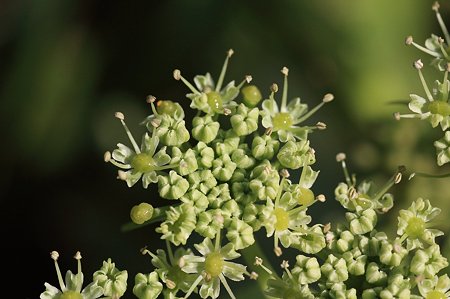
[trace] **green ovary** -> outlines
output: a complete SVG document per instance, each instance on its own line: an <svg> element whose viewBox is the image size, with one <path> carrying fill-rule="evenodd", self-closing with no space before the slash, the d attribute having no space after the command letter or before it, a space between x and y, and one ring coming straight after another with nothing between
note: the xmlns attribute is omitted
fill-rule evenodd
<svg viewBox="0 0 450 299"><path fill-rule="evenodd" d="M441 293L443 292L437 291L432 291L427 294L426 299L444 299L446 298L445 294Z"/></svg>
<svg viewBox="0 0 450 299"><path fill-rule="evenodd" d="M445 117L450 116L450 104L446 102L442 101L435 101L428 103L427 107L430 113L431 112L433 114L437 114L441 115Z"/></svg>
<svg viewBox="0 0 450 299"><path fill-rule="evenodd" d="M212 278L216 277L220 274L222 273L224 262L222 255L218 252L212 252L206 257L205 262L205 270Z"/></svg>
<svg viewBox="0 0 450 299"><path fill-rule="evenodd" d="M69 291L64 292L59 298L62 299L83 299L82 295L78 292L69 290Z"/></svg>
<svg viewBox="0 0 450 299"><path fill-rule="evenodd" d="M302 205L307 206L311 205L314 201L315 197L313 192L309 189L301 187L300 190L300 194L297 199L297 202Z"/></svg>
<svg viewBox="0 0 450 299"><path fill-rule="evenodd" d="M412 217L412 218L408 220L408 223L406 228L405 231L408 236L414 239L415 239L421 236L423 233L425 229L425 222L421 219L417 217Z"/></svg>
<svg viewBox="0 0 450 299"><path fill-rule="evenodd" d="M282 231L287 229L289 224L289 214L282 208L277 208L274 210L274 214L276 218L275 229L277 231Z"/></svg>
<svg viewBox="0 0 450 299"><path fill-rule="evenodd" d="M207 100L208 104L213 111L217 113L222 112L223 110L223 103L221 97L219 93L214 91L212 91L207 93Z"/></svg>
<svg viewBox="0 0 450 299"><path fill-rule="evenodd" d="M273 129L276 131L277 130L286 130L290 128L292 126L293 122L292 118L290 114L285 112L280 112L275 115L272 120L273 125Z"/></svg>
<svg viewBox="0 0 450 299"><path fill-rule="evenodd" d="M160 114L174 115L174 114L176 111L176 105L173 101L167 100L162 100L157 102L157 112Z"/></svg>
<svg viewBox="0 0 450 299"><path fill-rule="evenodd" d="M153 158L149 155L145 153L139 153L132 158L131 162L131 166L135 171L143 173L152 171L156 167L155 162Z"/></svg>

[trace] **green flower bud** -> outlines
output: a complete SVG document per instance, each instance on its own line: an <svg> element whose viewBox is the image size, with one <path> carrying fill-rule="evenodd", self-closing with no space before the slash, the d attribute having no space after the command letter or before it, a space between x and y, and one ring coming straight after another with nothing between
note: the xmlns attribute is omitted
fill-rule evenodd
<svg viewBox="0 0 450 299"><path fill-rule="evenodd" d="M242 213L242 212L239 206L235 200L231 199L227 201L223 203L223 204L220 208L225 218L225 226L227 226L229 225L229 221L227 221L233 217L239 217Z"/></svg>
<svg viewBox="0 0 450 299"><path fill-rule="evenodd" d="M213 187L209 192L207 196L209 203L209 207L212 208L220 208L223 204L223 203L228 201L231 200L230 190L229 189L229 184L225 183Z"/></svg>
<svg viewBox="0 0 450 299"><path fill-rule="evenodd" d="M134 206L133 207L130 212L130 216L132 221L137 224L142 224L147 221L151 219L153 214L154 209L152 208L154 207L149 204L144 202Z"/></svg>
<svg viewBox="0 0 450 299"><path fill-rule="evenodd" d="M278 152L279 146L280 144L278 140L276 139L271 138L270 136L265 134L266 135L261 136L257 136L253 139L252 144L252 153L255 158L259 160L271 160L275 154L276 153Z"/></svg>
<svg viewBox="0 0 450 299"><path fill-rule="evenodd" d="M446 131L444 137L434 142L434 145L436 149L437 157L437 163L440 167L441 166L449 162L450 162L450 131Z"/></svg>
<svg viewBox="0 0 450 299"><path fill-rule="evenodd" d="M231 179L233 173L236 168L236 163L233 162L228 154L224 154L213 161L212 168L213 168L212 172L214 176L217 180L225 182Z"/></svg>
<svg viewBox="0 0 450 299"><path fill-rule="evenodd" d="M296 276L299 284L310 284L317 281L321 277L321 273L320 266L316 258L312 257L309 257L301 255L296 255L296 264L292 270L292 275Z"/></svg>
<svg viewBox="0 0 450 299"><path fill-rule="evenodd" d="M411 261L410 268L411 272L417 275L423 275L427 278L431 278L442 269L448 266L448 262L446 258L441 255L439 245L434 244L424 250L418 249L415 254Z"/></svg>
<svg viewBox="0 0 450 299"><path fill-rule="evenodd" d="M336 249L341 253L348 251L352 248L352 244L354 240L354 236L353 235L350 231L347 230L342 232L341 233L336 241Z"/></svg>
<svg viewBox="0 0 450 299"><path fill-rule="evenodd" d="M243 97L242 99L244 104L251 108L256 107L261 100L262 96L258 88L254 85L247 85L241 89L241 93Z"/></svg>
<svg viewBox="0 0 450 299"><path fill-rule="evenodd" d="M373 231L371 234L370 238L369 238L365 236L360 236L359 244L359 248L360 248L362 253L370 257L379 255L379 254L381 247L381 243L384 241L388 240L388 239L387 235L383 232L379 232Z"/></svg>
<svg viewBox="0 0 450 299"><path fill-rule="evenodd" d="M332 254L329 254L324 264L320 267L322 274L328 283L334 283L343 282L348 279L348 273L346 263L343 258L338 258Z"/></svg>
<svg viewBox="0 0 450 299"><path fill-rule="evenodd" d="M214 150L210 147L209 147L203 142L198 142L198 143L195 148L198 157L198 161L199 167L208 168L212 167L212 162L214 159Z"/></svg>
<svg viewBox="0 0 450 299"><path fill-rule="evenodd" d="M374 287L376 288L365 289L362 294L362 299L377 299L379 298L379 294L382 289L381 287Z"/></svg>
<svg viewBox="0 0 450 299"><path fill-rule="evenodd" d="M152 272L147 274L138 273L135 277L135 284L133 289L133 293L137 298L142 299L156 299L162 291L163 287L162 283L160 283L158 279L158 275L156 272Z"/></svg>
<svg viewBox="0 0 450 299"><path fill-rule="evenodd" d="M231 155L234 150L238 149L241 142L240 141L240 137L236 135L236 133L232 130L224 131L220 131L219 129L219 133L221 140L219 138L217 142L214 142L215 153L220 156L223 155L228 154L226 155ZM219 142L222 141L224 142Z"/></svg>
<svg viewBox="0 0 450 299"><path fill-rule="evenodd" d="M330 289L328 290L324 290L322 294L321 298L327 298L346 299L357 299L356 292L357 291L353 288L347 291L347 287L344 283L340 282L342 283L334 283L332 284Z"/></svg>
<svg viewBox="0 0 450 299"><path fill-rule="evenodd" d="M277 157L282 166L292 169L297 169L305 165L305 161L307 165L312 165L315 161L314 155L310 154L309 140L302 140L298 142L289 141L282 147L277 155Z"/></svg>
<svg viewBox="0 0 450 299"><path fill-rule="evenodd" d="M233 196L238 203L245 206L251 203L256 201L257 197L256 196L251 190L249 186L249 182L247 181L242 181L245 179L242 179L232 183L231 188ZM235 173L236 175L236 170Z"/></svg>
<svg viewBox="0 0 450 299"><path fill-rule="evenodd" d="M195 210L193 206L189 204L184 203L176 207L172 206L170 208L166 213L166 220L161 223L160 227L156 228L156 232L161 233L163 236L160 238L168 240L177 246L181 244L185 244L191 233L195 229L196 225L196 217Z"/></svg>
<svg viewBox="0 0 450 299"><path fill-rule="evenodd" d="M172 147L172 157L171 164L178 164L177 171L180 175L185 176L194 172L198 169L198 165L196 156L194 150L190 149L183 153L180 149L176 147Z"/></svg>
<svg viewBox="0 0 450 299"><path fill-rule="evenodd" d="M193 118L192 125L193 126L192 131L192 136L197 140L203 142L207 144L214 140L217 136L220 126L219 122L213 120L211 115L206 115L202 117L198 116Z"/></svg>
<svg viewBox="0 0 450 299"><path fill-rule="evenodd" d="M239 136L245 136L250 134L258 129L259 109L257 108L250 109L243 104L240 104L237 108L236 113L231 116L230 121L232 127L235 133Z"/></svg>
<svg viewBox="0 0 450 299"><path fill-rule="evenodd" d="M382 241L381 246L380 252L379 253L380 261L385 264L391 266L395 266L393 267L399 266L404 257L408 254L408 251L404 248L397 242L394 242L394 244L392 244L387 241Z"/></svg>
<svg viewBox="0 0 450 299"><path fill-rule="evenodd" d="M367 282L371 283L372 284L380 285L385 283L387 279L387 274L379 268L379 267L376 263L372 262L368 264L365 277L366 277Z"/></svg>
<svg viewBox="0 0 450 299"><path fill-rule="evenodd" d="M213 239L216 235L223 225L222 221L219 221L217 216L221 216L222 213L220 209L210 210L203 212L199 214L195 231L204 237L207 238Z"/></svg>
<svg viewBox="0 0 450 299"><path fill-rule="evenodd" d="M176 120L168 115L164 114L158 119L161 119L161 124L155 129L156 133L160 140L163 145L172 146L179 146L186 142L190 139L190 135L188 130L186 129L184 120Z"/></svg>
<svg viewBox="0 0 450 299"><path fill-rule="evenodd" d="M355 248L354 250L343 253L342 257L344 258L347 264L348 272L353 275L357 276L362 275L365 273L365 268L367 259L367 255L361 255L361 253L358 248Z"/></svg>
<svg viewBox="0 0 450 299"><path fill-rule="evenodd" d="M125 292L127 288L127 284L128 274L126 270L122 271L118 270L115 266L115 263L112 262L110 258L106 261L103 261L103 265L100 270L94 272L93 276L93 280L100 286L104 289L104 295L109 296L113 298L117 298L122 297Z"/></svg>
<svg viewBox="0 0 450 299"><path fill-rule="evenodd" d="M404 279L404 277L400 274L394 274L393 276L389 277L388 283L388 287L381 291L379 295L381 296L379 297L383 299L392 298L396 298L407 299L411 298L411 290L410 292L411 287L410 284L409 279Z"/></svg>
<svg viewBox="0 0 450 299"><path fill-rule="evenodd" d="M215 178L210 170L201 170L193 173L188 176L189 186L190 184L190 189L194 189L199 190L205 194L209 194L208 193L213 187L217 185L217 182Z"/></svg>
<svg viewBox="0 0 450 299"><path fill-rule="evenodd" d="M257 195L258 199L262 200L266 200L268 198L275 199L277 192L279 188L279 176L278 172L273 168L268 160L263 161L251 171L251 180L249 186L252 191Z"/></svg>
<svg viewBox="0 0 450 299"><path fill-rule="evenodd" d="M253 230L251 226L239 219L233 218L227 228L228 231L226 235L227 239L234 245L234 249L238 250L243 249L253 244L255 241L253 234Z"/></svg>
<svg viewBox="0 0 450 299"><path fill-rule="evenodd" d="M252 227L254 231L258 231L261 227L262 225L262 221L260 218L262 215L263 205L256 204L250 203L248 203L244 205L244 209L243 213L242 218L243 221L248 224Z"/></svg>
<svg viewBox="0 0 450 299"><path fill-rule="evenodd" d="M191 205L195 208L195 213L197 214L207 209L209 204L208 198L200 191L194 189L189 191L180 198L181 201L185 203L189 203Z"/></svg>
<svg viewBox="0 0 450 299"><path fill-rule="evenodd" d="M238 168L243 169L247 169L254 166L255 164L255 159L247 154L249 154L249 153L246 148L240 147L240 148L234 151L233 152L231 156L231 160L235 163Z"/></svg>
<svg viewBox="0 0 450 299"><path fill-rule="evenodd" d="M160 196L167 199L178 199L185 194L189 187L189 182L185 179L176 173L175 171L171 170L168 176L161 176L163 175L158 176L158 188Z"/></svg>
<svg viewBox="0 0 450 299"><path fill-rule="evenodd" d="M363 210L363 211L357 209L357 213L353 213L347 212L345 217L350 224L350 231L354 234L361 235L369 232L373 230L377 222L377 217L376 212L372 209Z"/></svg>
<svg viewBox="0 0 450 299"><path fill-rule="evenodd" d="M296 236L295 242L290 246L300 249L303 253L314 254L320 252L326 245L325 238L323 234L322 229L319 225L315 225L310 228L305 233Z"/></svg>

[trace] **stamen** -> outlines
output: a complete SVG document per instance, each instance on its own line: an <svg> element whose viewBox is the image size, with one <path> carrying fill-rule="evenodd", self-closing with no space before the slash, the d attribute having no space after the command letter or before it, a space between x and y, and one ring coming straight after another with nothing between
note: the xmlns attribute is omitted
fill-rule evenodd
<svg viewBox="0 0 450 299"><path fill-rule="evenodd" d="M81 259L82 257L80 251L77 251L74 257L77 261L78 267L78 273L81 273L82 272L81 267Z"/></svg>
<svg viewBox="0 0 450 299"><path fill-rule="evenodd" d="M270 135L272 134L273 130L273 128L271 127L267 128L265 131L265 135L271 136Z"/></svg>
<svg viewBox="0 0 450 299"><path fill-rule="evenodd" d="M345 161L346 157L345 153L338 153L336 156L337 163L338 162L340 162L342 166L346 182L348 186L353 186L354 184L351 179L347 168L346 163Z"/></svg>
<svg viewBox="0 0 450 299"><path fill-rule="evenodd" d="M111 159L111 153L108 151L107 150L104 154L104 162L106 162L106 163L110 161Z"/></svg>
<svg viewBox="0 0 450 299"><path fill-rule="evenodd" d="M434 101L434 100L430 91L425 80L421 71L422 67L423 69L423 64L421 60L420 59L414 62L414 66L418 71L420 79L426 94L428 99L430 102Z"/></svg>
<svg viewBox="0 0 450 299"><path fill-rule="evenodd" d="M328 94L325 94L322 100L325 104L326 103L330 102L334 100L334 95L330 93L326 93Z"/></svg>
<svg viewBox="0 0 450 299"><path fill-rule="evenodd" d="M307 113L297 120L294 124L298 124L302 122L307 119L316 112L326 103L327 103L331 102L334 98L334 97L331 93L327 93L323 98L321 103L320 103L315 107L312 109Z"/></svg>
<svg viewBox="0 0 450 299"><path fill-rule="evenodd" d="M421 118L423 117L419 114L401 114L398 112L397 112L393 114L394 119L398 121L402 118L408 119Z"/></svg>
<svg viewBox="0 0 450 299"><path fill-rule="evenodd" d="M166 278L166 285L168 289L174 289L176 288L176 284L175 282L171 280Z"/></svg>
<svg viewBox="0 0 450 299"><path fill-rule="evenodd" d="M330 222L328 223L323 226L323 233L325 233L325 234L329 232L331 229L331 224Z"/></svg>
<svg viewBox="0 0 450 299"><path fill-rule="evenodd" d="M326 198L324 194L320 194L316 196L316 200L317 200L321 202L325 202L326 200Z"/></svg>
<svg viewBox="0 0 450 299"><path fill-rule="evenodd" d="M412 45L419 50L434 57L439 58L440 56L439 54L431 50L416 43L414 41L412 36L408 36L405 40L405 44L409 46L410 45Z"/></svg>
<svg viewBox="0 0 450 299"><path fill-rule="evenodd" d="M326 124L322 122L318 122L316 125L316 128L319 130L324 130L328 127L327 126Z"/></svg>
<svg viewBox="0 0 450 299"><path fill-rule="evenodd" d="M169 260L171 265L175 264L175 261L171 246L169 241L166 238L166 244Z"/></svg>
<svg viewBox="0 0 450 299"><path fill-rule="evenodd" d="M290 174L288 170L286 169L281 169L280 171L280 175L285 178L289 178Z"/></svg>
<svg viewBox="0 0 450 299"><path fill-rule="evenodd" d="M252 80L252 76L248 75L247 74L242 82L241 80L241 83L236 87L239 89L241 89L245 83L250 83Z"/></svg>
<svg viewBox="0 0 450 299"><path fill-rule="evenodd" d="M124 128L129 139L132 144L134 149L137 154L141 153L140 149L131 133L129 129L124 121L124 114L120 112L116 112L115 115L115 117L119 119L121 121L122 125Z"/></svg>
<svg viewBox="0 0 450 299"><path fill-rule="evenodd" d="M219 274L219 278L222 283L227 291L229 295L232 299L236 299L236 298L233 293L226 280L224 276L222 275L224 274Z"/></svg>
<svg viewBox="0 0 450 299"><path fill-rule="evenodd" d="M52 259L54 260L55 268L56 268L57 276L61 291L64 292L66 289L66 287L63 280L60 269L58 265L57 260L59 257L59 253L56 251L52 251L50 254Z"/></svg>
<svg viewBox="0 0 450 299"><path fill-rule="evenodd" d="M117 178L121 180L126 181L127 177L127 175L125 171L119 170L118 169L118 174Z"/></svg>
<svg viewBox="0 0 450 299"><path fill-rule="evenodd" d="M446 26L439 11L439 7L440 7L439 3L436 1L432 6L432 8L435 12L436 13L436 17L446 40L448 44L449 41L450 43L450 36Z"/></svg>
<svg viewBox="0 0 450 299"><path fill-rule="evenodd" d="M226 72L229 59L233 54L235 52L231 49L229 49L220 74L215 90L217 92L219 92L221 89L224 78Z"/></svg>
<svg viewBox="0 0 450 299"><path fill-rule="evenodd" d="M152 111L154 115L158 115L156 108L154 104L156 100L156 97L152 96L154 95L151 95L147 96L146 102L150 104L151 106Z"/></svg>
<svg viewBox="0 0 450 299"><path fill-rule="evenodd" d="M373 199L375 201L379 200L393 185L399 183L403 172L406 171L406 167L402 166L399 166L397 171L383 187L380 191L376 193Z"/></svg>
<svg viewBox="0 0 450 299"><path fill-rule="evenodd" d="M224 108L223 112L225 116L227 116L231 114L233 112L228 108Z"/></svg>
<svg viewBox="0 0 450 299"><path fill-rule="evenodd" d="M252 271L249 276L250 279L253 280L257 280L258 276L259 276L256 272Z"/></svg>
<svg viewBox="0 0 450 299"><path fill-rule="evenodd" d="M274 248L274 252L277 257L281 256L282 254L282 250L281 248L277 246L277 247Z"/></svg>
<svg viewBox="0 0 450 299"><path fill-rule="evenodd" d="M200 92L188 81L181 75L181 71L179 69L175 69L173 72L173 75L176 81L181 80L192 92L196 94L200 94Z"/></svg>
<svg viewBox="0 0 450 299"><path fill-rule="evenodd" d="M289 72L288 68L284 67L283 68L281 71L284 75L284 83L282 97L281 107L280 112L286 112L287 101L288 83L288 72Z"/></svg>
<svg viewBox="0 0 450 299"><path fill-rule="evenodd" d="M449 56L448 55L445 49L444 48L444 44L445 40L443 38L439 37L438 40L440 47L440 49L443 55L447 60Z"/></svg>
<svg viewBox="0 0 450 299"><path fill-rule="evenodd" d="M261 257L255 256L255 260L254 265L259 266L270 275L272 274L272 271L270 269L263 265L263 261Z"/></svg>
<svg viewBox="0 0 450 299"><path fill-rule="evenodd" d="M200 274L191 286L188 291L184 297L184 299L186 299L190 296L193 291L197 286L203 278L202 274L201 276Z"/></svg>

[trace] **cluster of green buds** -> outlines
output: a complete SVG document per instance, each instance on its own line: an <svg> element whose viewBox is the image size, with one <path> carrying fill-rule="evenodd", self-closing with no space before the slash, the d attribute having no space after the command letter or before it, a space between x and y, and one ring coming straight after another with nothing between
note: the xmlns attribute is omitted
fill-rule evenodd
<svg viewBox="0 0 450 299"><path fill-rule="evenodd" d="M124 295L127 288L127 284L128 274L126 270L121 271L117 269L111 259L104 261L102 267L93 274L93 281L84 288L83 289L84 276L81 267L81 256L80 252L77 252L74 257L77 261L78 267L76 275L69 270L68 269L64 281L57 261L59 257L59 253L53 250L50 254L54 262L60 289L49 284L50 283L45 283L46 290L40 295L40 299L90 299L103 298L116 299L120 298Z"/></svg>
<svg viewBox="0 0 450 299"><path fill-rule="evenodd" d="M308 138L313 131L326 129L326 125L322 121L310 126L304 123L321 107L334 99L333 94L327 94L312 110L297 97L288 102L288 68L282 67L283 87L280 104L276 99L278 85L273 83L265 100L258 86L250 84L253 78L248 75L236 86L235 81L224 84L228 64L233 51L229 50L216 83L210 73L195 76L192 85L177 68L172 76L186 85L190 92L185 96L196 113L192 120L192 129L187 131L184 110L180 104L169 100L158 101L153 95L146 98L153 112L141 124L147 128L139 146L126 124L124 114L119 112L115 115L122 124L132 147L121 143L111 152L106 152L103 159L119 168L117 177L131 187L141 180L144 188L157 188L160 198L168 200L166 205L155 207L155 203L150 200L133 207L130 212L133 228L159 222L156 230L167 243L168 259L162 250L143 250L151 256L155 271L137 275L133 292L139 298L155 298L161 294L168 298L176 298L182 292L186 297L197 292L202 298L219 296L220 285L224 286L230 296L235 298L226 280L239 281L252 276L243 265L230 261L239 257L239 251L255 244L255 232L264 229L268 238L273 238L274 251L277 256L282 255L282 248L296 248L306 253L313 254L323 249L327 245L321 224L311 224L311 218L307 213L308 208L315 203L325 201L325 195L313 193L313 185L319 173L311 168L315 161L315 153ZM193 235L203 238L203 242L194 246L201 256L194 255L190 249L182 249ZM298 174L295 180L290 179L294 171ZM170 245L178 247L173 255Z"/></svg>
<svg viewBox="0 0 450 299"><path fill-rule="evenodd" d="M444 74L442 81L436 80L431 91L428 86L421 70L424 66L423 62L419 59L413 63L414 68L418 70L420 80L424 90L426 98L415 94L410 94L410 101L408 106L412 113L403 114L395 113L394 116L398 121L402 118L415 118L428 121L433 128L440 126L445 135L442 138L434 142L437 158L437 163L440 167L450 161L450 101L449 97L450 85L448 78L448 73L450 69L450 35L439 11L439 3L435 2L432 7L436 14L437 20L441 28L444 37L433 34L425 42L424 46L417 44L414 40L412 36L408 36L405 41L406 45L412 45L423 52L433 57L431 65Z"/></svg>
<svg viewBox="0 0 450 299"><path fill-rule="evenodd" d="M256 258L255 264L260 266L271 276L267 283L266 295L275 298L361 298L365 299L380 298L428 298L448 298L450 294L450 280L448 276L439 272L449 265L447 259L442 256L436 237L442 235L441 231L432 228L432 220L439 214L440 209L431 206L429 201L418 197L408 209L399 211L397 232L386 232L376 230L379 215L387 212L393 205L393 196L386 191L401 180L404 167L400 167L388 182L378 190L374 191L370 182L364 181L357 186L355 176L348 175L344 154L338 154L337 159L343 166L346 180L338 185L335 190L335 198L345 210L346 221L335 225L329 224L325 225L322 230L325 235L326 246L312 256L303 251L295 257L295 265L290 270L289 262L285 260L281 265L283 270L281 277L264 267L261 258Z"/></svg>

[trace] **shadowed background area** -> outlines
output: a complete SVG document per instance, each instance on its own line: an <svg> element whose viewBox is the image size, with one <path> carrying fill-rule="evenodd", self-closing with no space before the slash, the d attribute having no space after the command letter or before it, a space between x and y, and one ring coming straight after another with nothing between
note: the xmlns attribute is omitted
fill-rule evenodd
<svg viewBox="0 0 450 299"><path fill-rule="evenodd" d="M308 1L106 1L43 0L39 1L8 1L0 3L0 100L2 137L0 194L2 219L3 257L13 262L6 268L8 298L37 298L44 289L44 281L57 285L53 263L48 256L51 250L59 250L61 270L77 270L73 254L80 249L86 280L110 256L119 268L129 270L129 290L125 298L132 298L131 290L136 272L150 272L153 268L148 257L141 256L138 249L147 245L154 250L165 246L154 231L155 225L125 233L120 230L121 225L129 221L129 212L132 206L143 201L161 205L165 202L158 198L155 185L144 191L139 183L130 188L116 178L116 168L103 162L103 152L114 149L118 142L127 143L126 135L114 115L115 110L124 112L128 126L137 137L145 130L139 124L151 111L145 99L147 95L179 101L189 114L186 87L172 77L172 70L179 67L187 79L208 72L217 77L227 50L233 48L235 53L230 62L226 79L240 81L249 73L266 97L269 93L269 85L282 82L281 67L289 67L289 98L298 96L311 107L320 101L325 93L332 92L336 99L307 121L312 125L320 120L328 124L327 130L313 134L310 139L318 160L314 168L321 171L313 190L327 196L326 206L314 206L309 210L315 222L334 222L339 208L333 197L335 186L344 179L335 157L338 152L347 152L349 170L358 174L357 178L373 179L380 187L392 174L398 165L406 165L408 169L434 173L442 170L436 167L433 141L441 137L441 132L432 129L428 123L411 120L395 122L391 113L398 111L406 112L408 108L392 102L407 101L410 93L424 94L419 79L411 64L417 57L429 62L429 57L404 45L404 38L411 33L420 44L432 33L441 34L430 5L433 1L398 1L378 0L362 1L340 0ZM381 223L396 224L396 210L407 206L420 195L445 210L450 207L448 180L416 179L409 182L405 180L391 191L397 196L396 207ZM249 282L248 287L236 286L236 296L259 294L255 283ZM430 82L441 78L430 68L423 70ZM450 19L450 6L442 2L443 19ZM437 226L448 231L450 225L441 221ZM272 245L261 233L260 241Z"/></svg>

